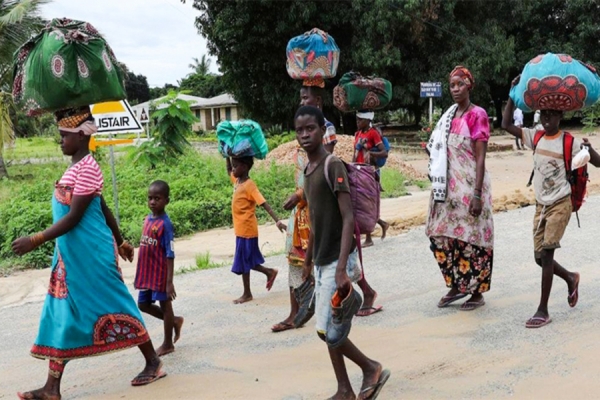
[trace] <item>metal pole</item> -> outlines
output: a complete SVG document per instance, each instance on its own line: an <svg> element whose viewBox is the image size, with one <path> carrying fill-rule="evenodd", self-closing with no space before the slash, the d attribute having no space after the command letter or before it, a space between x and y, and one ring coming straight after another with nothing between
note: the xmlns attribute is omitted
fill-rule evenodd
<svg viewBox="0 0 600 400"><path fill-rule="evenodd" d="M115 164L114 155L114 146L110 144L109 148L110 156L111 171L112 179L113 192L113 196L115 211L115 217L118 224L120 224L119 210L118 201L118 196L116 178ZM108 138L112 139L112 133Z"/></svg>
<svg viewBox="0 0 600 400"><path fill-rule="evenodd" d="M433 120L433 99L431 96L429 99L429 125L431 125Z"/></svg>

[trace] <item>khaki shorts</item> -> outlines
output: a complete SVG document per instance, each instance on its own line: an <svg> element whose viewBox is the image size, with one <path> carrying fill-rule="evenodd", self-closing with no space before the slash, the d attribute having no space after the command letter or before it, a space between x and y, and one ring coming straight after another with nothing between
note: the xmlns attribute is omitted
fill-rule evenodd
<svg viewBox="0 0 600 400"><path fill-rule="evenodd" d="M547 206L536 204L536 211L534 219L534 249L536 257L539 257L542 250L544 250L560 248L560 242L571 218L572 210L571 198L568 196L551 205Z"/></svg>

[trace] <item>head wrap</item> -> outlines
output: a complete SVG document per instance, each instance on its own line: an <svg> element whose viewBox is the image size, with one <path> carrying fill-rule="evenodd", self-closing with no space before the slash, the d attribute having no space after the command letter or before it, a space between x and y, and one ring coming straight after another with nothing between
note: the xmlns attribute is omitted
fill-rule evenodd
<svg viewBox="0 0 600 400"><path fill-rule="evenodd" d="M72 133L83 132L85 135L90 136L97 132L98 128L92 118L92 115L89 106L83 106L83 107L67 109L56 112L55 115L59 129L59 130Z"/></svg>
<svg viewBox="0 0 600 400"><path fill-rule="evenodd" d="M98 131L98 127L96 125L94 121L88 120L75 128L67 128L59 127L60 130L66 132L71 133L75 133L82 132L85 136L90 136L94 134Z"/></svg>
<svg viewBox="0 0 600 400"><path fill-rule="evenodd" d="M320 77L315 77L317 78L308 78L303 80L303 86L308 86L306 87L315 86L322 88L326 87L325 86L325 83L324 79Z"/></svg>
<svg viewBox="0 0 600 400"><path fill-rule="evenodd" d="M468 86L469 89L472 89L474 87L475 83L473 76L469 70L463 66L459 65L454 68L450 74L450 78L457 76L458 77L462 79L464 83Z"/></svg>
<svg viewBox="0 0 600 400"><path fill-rule="evenodd" d="M356 116L361 119L364 119L372 121L374 118L374 112L370 111L360 111L356 113Z"/></svg>

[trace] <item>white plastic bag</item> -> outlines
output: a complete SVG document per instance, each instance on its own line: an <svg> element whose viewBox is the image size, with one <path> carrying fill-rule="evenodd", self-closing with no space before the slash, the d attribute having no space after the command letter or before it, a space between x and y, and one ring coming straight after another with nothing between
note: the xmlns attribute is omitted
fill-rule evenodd
<svg viewBox="0 0 600 400"><path fill-rule="evenodd" d="M590 154L587 146L583 146L582 148L576 155L572 160L572 164L571 169L573 170L586 166L590 159Z"/></svg>

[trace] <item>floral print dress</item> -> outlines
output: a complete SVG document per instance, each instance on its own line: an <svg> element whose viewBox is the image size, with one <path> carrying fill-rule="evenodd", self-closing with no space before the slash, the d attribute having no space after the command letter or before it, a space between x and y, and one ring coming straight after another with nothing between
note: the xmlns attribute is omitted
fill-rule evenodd
<svg viewBox="0 0 600 400"><path fill-rule="evenodd" d="M469 213L469 206L474 194L476 181L475 141L489 141L490 132L487 113L481 107L475 106L459 118L453 119L447 141L448 169L448 186L446 202L435 202L431 196L426 232L431 242L431 248L438 263L447 286L451 288L456 288L462 293L483 293L490 289L493 260L493 250L494 236L491 185L489 174L485 171L482 190L482 214L476 218Z"/></svg>

